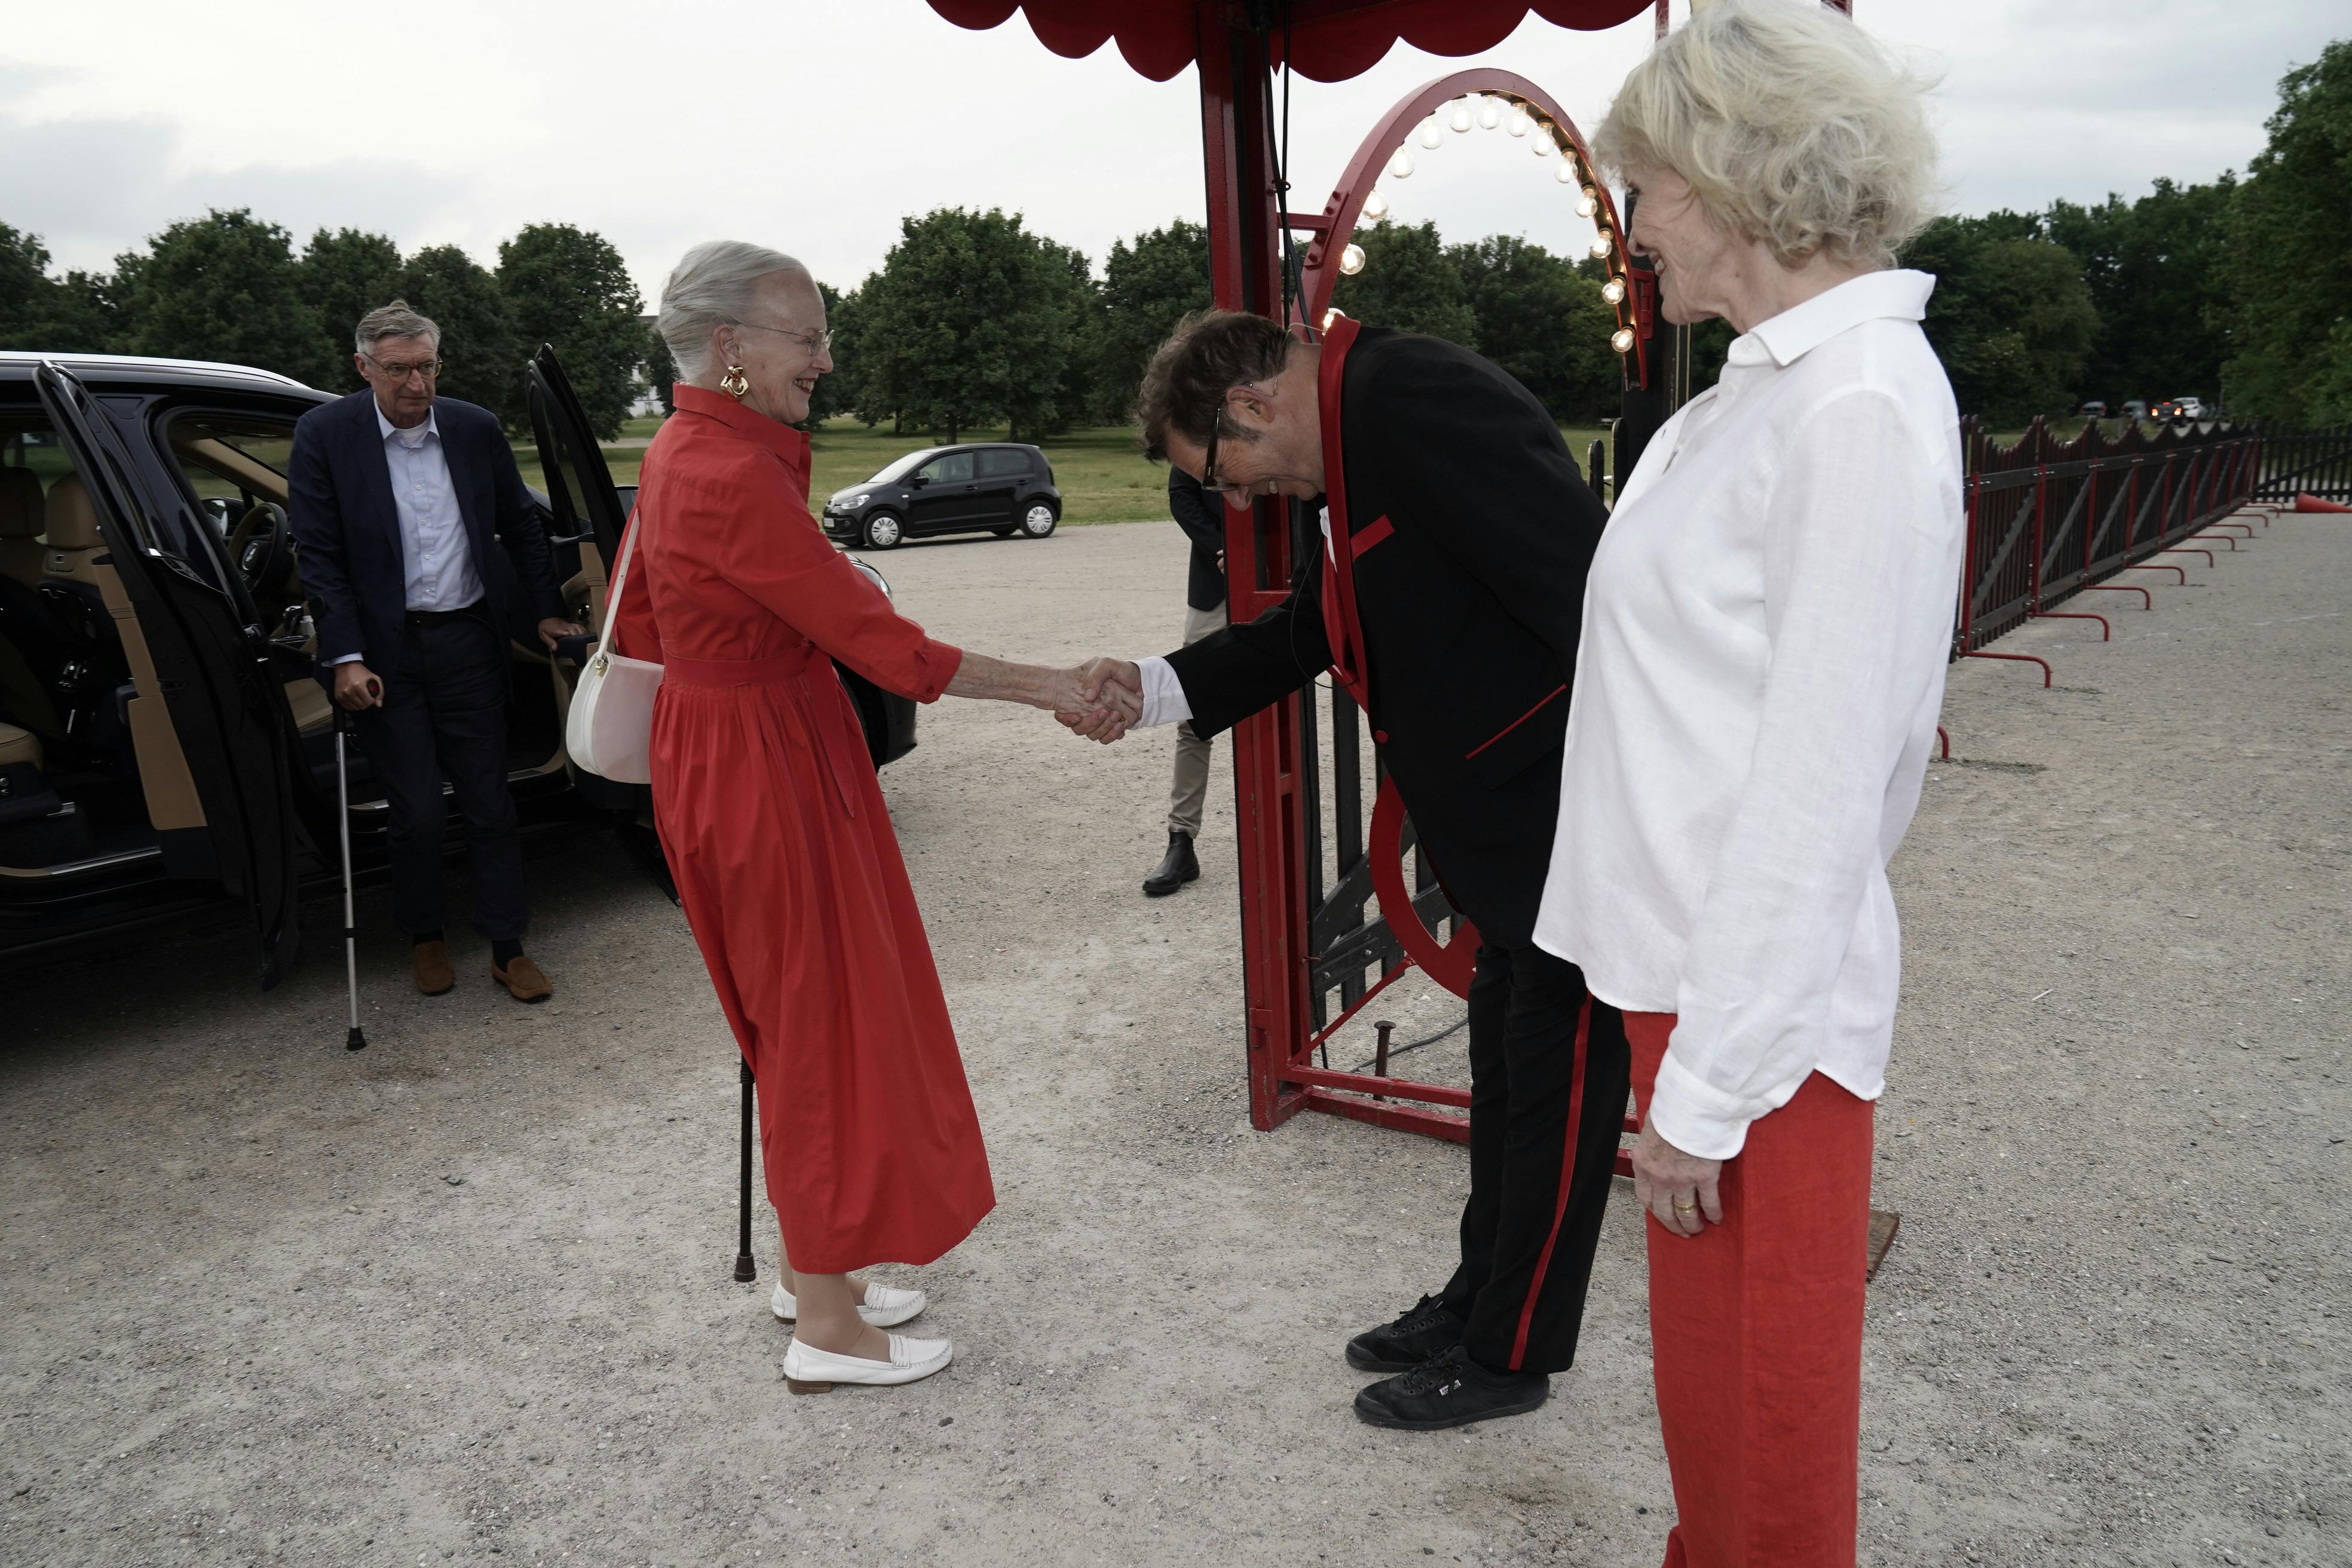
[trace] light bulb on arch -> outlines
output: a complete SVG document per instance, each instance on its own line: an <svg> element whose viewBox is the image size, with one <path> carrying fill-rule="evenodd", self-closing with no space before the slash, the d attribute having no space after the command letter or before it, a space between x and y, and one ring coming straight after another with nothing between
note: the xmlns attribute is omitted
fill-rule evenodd
<svg viewBox="0 0 2352 1568"><path fill-rule="evenodd" d="M1455 101L1448 117L1450 129L1458 133L1466 132L1473 128L1474 115L1466 99Z"/></svg>
<svg viewBox="0 0 2352 1568"><path fill-rule="evenodd" d="M1483 101L1477 114L1478 124L1485 129L1493 130L1502 123L1504 109L1502 100L1488 96Z"/></svg>
<svg viewBox="0 0 2352 1568"><path fill-rule="evenodd" d="M1626 287L1622 278L1612 276L1601 290L1603 300L1612 305L1621 303L1626 298Z"/></svg>
<svg viewBox="0 0 2352 1568"><path fill-rule="evenodd" d="M1433 114L1421 125L1418 140L1424 148L1434 149L1442 145L1444 138L1444 131L1436 115Z"/></svg>
<svg viewBox="0 0 2352 1568"><path fill-rule="evenodd" d="M1634 334L1631 328L1621 328L1612 334L1611 340L1612 346L1622 354L1629 352L1633 345Z"/></svg>
<svg viewBox="0 0 2352 1568"><path fill-rule="evenodd" d="M1591 247L1591 255L1597 259L1606 259L1612 252L1612 245L1611 237L1604 231L1597 236Z"/></svg>
<svg viewBox="0 0 2352 1568"><path fill-rule="evenodd" d="M1361 272L1365 263L1365 254L1360 246L1350 243L1343 248L1339 263L1339 270L1345 275L1353 276Z"/></svg>
<svg viewBox="0 0 2352 1568"><path fill-rule="evenodd" d="M1557 182L1564 184L1574 184L1580 179L1580 172L1572 159L1563 157L1555 169L1555 177ZM1589 212L1581 212L1581 216L1591 216ZM1583 204L1580 203L1580 210Z"/></svg>
<svg viewBox="0 0 2352 1568"><path fill-rule="evenodd" d="M1596 193L1591 188L1586 188L1581 194L1576 206L1578 216L1589 218L1593 216L1598 209L1598 200Z"/></svg>
<svg viewBox="0 0 2352 1568"><path fill-rule="evenodd" d="M1401 147L1387 165L1387 173L1391 177L1401 180L1410 177L1414 171L1415 164L1409 152Z"/></svg>
<svg viewBox="0 0 2352 1568"><path fill-rule="evenodd" d="M1520 108L1511 116L1507 126L1508 133L1515 137L1526 137L1534 124L1533 119L1524 108Z"/></svg>
<svg viewBox="0 0 2352 1568"><path fill-rule="evenodd" d="M1374 191L1367 196L1361 209L1362 216L1367 219L1377 220L1386 216L1389 210L1389 204L1379 192Z"/></svg>

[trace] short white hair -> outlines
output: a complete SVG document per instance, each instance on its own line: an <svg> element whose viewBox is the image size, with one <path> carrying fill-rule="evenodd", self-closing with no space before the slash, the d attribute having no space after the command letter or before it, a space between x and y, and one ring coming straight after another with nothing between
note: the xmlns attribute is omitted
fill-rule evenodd
<svg viewBox="0 0 2352 1568"><path fill-rule="evenodd" d="M386 338L423 337L431 339L437 353L441 332L435 322L412 308L404 299L397 299L363 315L355 330L354 345L359 353L372 358L377 343Z"/></svg>
<svg viewBox="0 0 2352 1568"><path fill-rule="evenodd" d="M1716 0L1666 38L1630 73L1591 142L1597 162L1637 184L1643 170L1669 170L1688 182L1706 210L1721 223L1767 246L1785 267L1823 251L1839 259L1883 267L1934 215L1937 149L1923 98L1931 84L1841 14L1814 0Z"/></svg>
<svg viewBox="0 0 2352 1568"><path fill-rule="evenodd" d="M760 279L779 271L811 276L799 260L772 249L740 241L722 240L700 243L688 250L668 277L660 300L657 327L685 382L702 382L709 369L711 331L721 324L742 321Z"/></svg>

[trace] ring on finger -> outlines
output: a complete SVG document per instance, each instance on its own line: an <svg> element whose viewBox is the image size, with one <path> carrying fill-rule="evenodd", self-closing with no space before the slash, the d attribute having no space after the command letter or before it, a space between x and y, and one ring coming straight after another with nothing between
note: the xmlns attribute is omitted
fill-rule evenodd
<svg viewBox="0 0 2352 1568"><path fill-rule="evenodd" d="M1698 1205L1694 1202L1688 1203L1676 1199L1672 1201L1672 1207L1677 1214L1685 1214L1696 1212Z"/></svg>

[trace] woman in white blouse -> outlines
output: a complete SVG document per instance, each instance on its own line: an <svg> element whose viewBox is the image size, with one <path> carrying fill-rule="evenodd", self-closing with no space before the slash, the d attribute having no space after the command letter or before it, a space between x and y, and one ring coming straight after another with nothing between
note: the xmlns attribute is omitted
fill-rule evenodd
<svg viewBox="0 0 2352 1568"><path fill-rule="evenodd" d="M1593 146L1634 195L1631 246L1654 259L1668 321L1725 318L1738 332L1717 385L1685 405L1652 440L1616 505L1589 578L1556 843L1536 939L1625 1013L1642 1130L1632 1157L1649 1228L1653 1344L1659 1407L1678 1508L1667 1568L1832 1568L1854 1562L1860 1363L1874 1100L1882 1091L1898 985L1898 928L1885 868L1914 814L1940 706L1964 540L1957 415L1947 378L1918 326L1934 279L1892 268L1894 250L1926 220L1935 155L1918 81L1842 16L1811 0L1717 0L1628 77Z"/></svg>

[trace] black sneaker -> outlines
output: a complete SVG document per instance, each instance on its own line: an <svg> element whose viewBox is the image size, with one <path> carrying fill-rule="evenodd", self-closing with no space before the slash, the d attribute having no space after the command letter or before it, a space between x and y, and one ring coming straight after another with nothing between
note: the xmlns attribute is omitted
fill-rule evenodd
<svg viewBox="0 0 2352 1568"><path fill-rule="evenodd" d="M1437 1430L1533 1411L1546 1403L1549 1378L1543 1373L1494 1373L1471 1361L1465 1349L1457 1343L1419 1368L1364 1387L1356 1396L1353 1406L1360 1418L1370 1425L1407 1430Z"/></svg>
<svg viewBox="0 0 2352 1568"><path fill-rule="evenodd" d="M1412 1308L1391 1321L1356 1336L1346 1346L1346 1359L1350 1366L1368 1372L1402 1373L1420 1367L1442 1352L1460 1342L1467 1321L1443 1303L1439 1298L1425 1296Z"/></svg>

